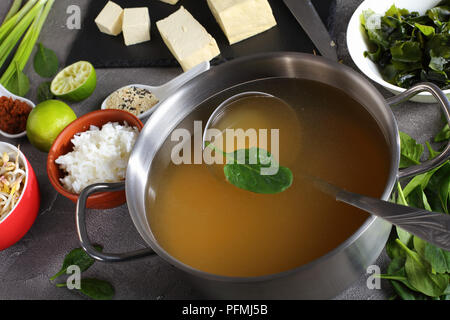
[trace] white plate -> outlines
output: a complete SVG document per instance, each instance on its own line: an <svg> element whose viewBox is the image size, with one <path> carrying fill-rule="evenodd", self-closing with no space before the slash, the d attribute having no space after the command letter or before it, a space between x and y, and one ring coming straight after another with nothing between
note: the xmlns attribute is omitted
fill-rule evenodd
<svg viewBox="0 0 450 320"><path fill-rule="evenodd" d="M395 94L405 91L406 89L396 86L384 81L378 69L377 65L368 58L364 57L364 52L368 50L368 39L360 20L360 16L364 10L372 9L374 12L382 15L394 4L399 8L404 8L410 11L418 11L421 15L425 14L427 10L439 4L442 0L366 0L357 8L350 20L347 30L347 44L350 55L356 65L367 77L381 85ZM437 102L429 92L423 92L410 99L417 102L430 103ZM443 91L450 100L450 89Z"/></svg>
<svg viewBox="0 0 450 320"><path fill-rule="evenodd" d="M11 93L5 88L0 84L0 97L4 97L4 96L25 102L33 108L35 108L35 104L31 101L25 98L17 96ZM16 134L10 134L0 130L0 135L3 135L4 137L12 139L24 137L26 135L26 131Z"/></svg>

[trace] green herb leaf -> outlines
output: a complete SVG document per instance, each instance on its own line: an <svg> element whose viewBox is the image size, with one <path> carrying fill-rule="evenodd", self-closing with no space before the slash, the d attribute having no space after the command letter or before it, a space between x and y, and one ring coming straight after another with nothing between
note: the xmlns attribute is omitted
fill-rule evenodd
<svg viewBox="0 0 450 320"><path fill-rule="evenodd" d="M414 248L418 254L424 258L425 258L425 249L426 241L422 240L421 238L414 236L413 240Z"/></svg>
<svg viewBox="0 0 450 320"><path fill-rule="evenodd" d="M95 260L88 255L82 248L76 248L66 255L61 268L60 271L50 278L50 280L54 280L67 272L67 268L72 265L77 265L80 269L81 272L85 271L94 264ZM101 252L103 248L99 245L94 245L95 249Z"/></svg>
<svg viewBox="0 0 450 320"><path fill-rule="evenodd" d="M34 69L41 77L46 78L50 78L56 75L59 68L59 64L58 59L55 53L51 50L43 46L41 42L38 45L38 49L35 55L34 60Z"/></svg>
<svg viewBox="0 0 450 320"><path fill-rule="evenodd" d="M290 187L293 181L293 175L290 169L285 167L279 166L275 174L264 175L262 170L277 165L271 154L264 150L259 148L252 148L237 150L231 154L227 155L228 161L224 168L224 173L227 180L232 184L242 189L256 193L269 194L279 193L284 191Z"/></svg>
<svg viewBox="0 0 450 320"><path fill-rule="evenodd" d="M53 99L54 97L53 93L52 93L50 88L51 86L51 82L44 82L40 84L37 90L37 97L38 103Z"/></svg>
<svg viewBox="0 0 450 320"><path fill-rule="evenodd" d="M433 270L437 273L450 273L450 252L441 249L429 243L425 242L424 247L424 257L430 264Z"/></svg>
<svg viewBox="0 0 450 320"><path fill-rule="evenodd" d="M448 285L449 280L448 275L442 274L432 274L430 264L416 252L413 251L406 246L401 241L397 241L407 254L405 265L405 269L409 283L415 288L421 292L431 297L439 297L444 293Z"/></svg>
<svg viewBox="0 0 450 320"><path fill-rule="evenodd" d="M82 278L80 283L80 287L79 291L86 296L91 298L95 300L110 300L114 297L115 291L114 287L110 283L106 281L92 278ZM67 283L59 283L55 286L60 288L67 287Z"/></svg>
<svg viewBox="0 0 450 320"><path fill-rule="evenodd" d="M424 151L424 146L418 143L412 138L404 132L399 132L400 135L401 151L400 168L405 168L414 165L420 164L420 159Z"/></svg>
<svg viewBox="0 0 450 320"><path fill-rule="evenodd" d="M401 299L406 300L426 300L425 296L417 292L415 292L411 290L400 282L391 279L391 283L395 291Z"/></svg>
<svg viewBox="0 0 450 320"><path fill-rule="evenodd" d="M430 179L429 184L429 188L434 191L437 195L439 199L444 212L449 214L448 205L449 198L450 192L450 162L446 162L443 166L440 167Z"/></svg>
<svg viewBox="0 0 450 320"><path fill-rule="evenodd" d="M403 260L403 264L406 257L405 253L396 242L397 234L396 230L394 229L393 229L386 245L386 252L390 258L391 260L398 259ZM389 269L388 268L388 273L390 273Z"/></svg>
<svg viewBox="0 0 450 320"><path fill-rule="evenodd" d="M114 288L109 282L97 279L89 278L81 279L81 287L80 292L89 297L95 300L111 300L114 296L115 292Z"/></svg>
<svg viewBox="0 0 450 320"><path fill-rule="evenodd" d="M15 72L11 79L10 80L5 86L7 90L16 95L24 97L28 92L30 88L30 85L28 77L20 70L19 64L15 61Z"/></svg>

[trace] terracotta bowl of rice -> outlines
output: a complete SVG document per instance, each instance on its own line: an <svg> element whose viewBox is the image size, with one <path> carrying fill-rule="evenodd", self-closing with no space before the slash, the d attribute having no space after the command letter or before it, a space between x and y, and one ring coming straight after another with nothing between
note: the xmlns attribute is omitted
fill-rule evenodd
<svg viewBox="0 0 450 320"><path fill-rule="evenodd" d="M71 123L58 135L49 152L47 160L47 174L52 185L59 193L76 203L81 191L90 184L119 182L124 180L129 155L139 132L143 127L143 123L135 116L125 111L112 109L94 111L84 115ZM125 190L97 193L90 196L87 201L87 207L93 209L105 209L117 207L125 203L126 199Z"/></svg>

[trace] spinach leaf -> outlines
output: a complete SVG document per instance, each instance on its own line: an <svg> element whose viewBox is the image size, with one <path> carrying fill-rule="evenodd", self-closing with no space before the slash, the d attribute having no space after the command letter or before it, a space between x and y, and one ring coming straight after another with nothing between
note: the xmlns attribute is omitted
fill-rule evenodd
<svg viewBox="0 0 450 320"><path fill-rule="evenodd" d="M428 185L429 181L435 172L440 169L443 165L440 166L422 174L420 174L416 176L412 179L410 181L405 187L403 190L403 194L405 198L406 199L412 191L418 187L420 187L423 191Z"/></svg>
<svg viewBox="0 0 450 320"><path fill-rule="evenodd" d="M88 255L82 248L76 248L67 254L63 262L63 264L59 272L57 272L54 276L49 279L54 280L67 272L67 268L72 265L77 265L80 269L81 272L85 271L94 264L95 260ZM103 248L99 245L93 245L97 250L102 251Z"/></svg>
<svg viewBox="0 0 450 320"><path fill-rule="evenodd" d="M290 169L286 167L279 166L278 171L274 174L263 175L262 170L276 164L276 161L269 152L259 148L244 149L236 150L232 156L227 155L228 161L224 168L224 173L227 180L232 184L242 189L256 193L267 194L271 194L283 192L291 186L293 181L293 175Z"/></svg>
<svg viewBox="0 0 450 320"><path fill-rule="evenodd" d="M52 82L44 82L40 84L37 90L37 97L38 103L40 103L54 98L54 96L50 89L51 83Z"/></svg>
<svg viewBox="0 0 450 320"><path fill-rule="evenodd" d="M426 241L425 241L418 237L414 236L413 238L413 242L414 248L418 254L424 258L425 258L425 249Z"/></svg>
<svg viewBox="0 0 450 320"><path fill-rule="evenodd" d="M424 191L419 187L415 188L409 195L407 199L410 206L413 207L420 209L424 209L430 211L432 211L431 207L429 204L428 199Z"/></svg>
<svg viewBox="0 0 450 320"><path fill-rule="evenodd" d="M86 296L91 298L95 300L110 300L114 297L115 291L114 287L110 283L106 281L92 278L83 278L81 280L79 292L80 292ZM67 287L67 283L60 283L55 286L60 287Z"/></svg>
<svg viewBox="0 0 450 320"><path fill-rule="evenodd" d="M402 261L404 266L404 261L406 257L405 253L396 242L397 237L397 233L395 228L391 233L387 243L386 244L386 252L391 260L398 258ZM390 274L391 273L388 267L388 274Z"/></svg>
<svg viewBox="0 0 450 320"><path fill-rule="evenodd" d="M391 283L395 291L402 300L426 300L426 297L422 294L418 293L411 290L400 282L391 279Z"/></svg>
<svg viewBox="0 0 450 320"><path fill-rule="evenodd" d="M58 59L55 53L50 49L44 47L42 43L38 43L38 49L35 55L34 60L34 68L37 74L44 78L50 78L56 75L59 68L59 64Z"/></svg>
<svg viewBox="0 0 450 320"><path fill-rule="evenodd" d="M409 283L415 288L421 292L431 297L439 297L444 293L448 285L449 277L445 274L432 274L430 264L416 252L410 249L399 240L396 240L405 251L407 255L405 265L405 270Z"/></svg>
<svg viewBox="0 0 450 320"><path fill-rule="evenodd" d="M17 61L15 61L15 72L11 79L10 80L5 86L7 90L16 95L24 97L28 92L30 88L30 85L28 77L22 72L19 65Z"/></svg>
<svg viewBox="0 0 450 320"><path fill-rule="evenodd" d="M401 149L400 168L405 168L414 165L420 164L420 159L424 151L424 146L420 144L417 144L415 140L405 133L403 132L399 132L400 136Z"/></svg>
<svg viewBox="0 0 450 320"><path fill-rule="evenodd" d="M293 174L289 168L278 165L276 161L270 153L264 149L258 148L240 149L233 152L227 153L217 148L212 144L207 142L205 147L210 147L216 152L222 153L227 160L224 170L225 176L228 182L239 188L256 193L267 194L273 194L283 192L291 186L293 181Z"/></svg>
<svg viewBox="0 0 450 320"><path fill-rule="evenodd" d="M410 245L409 244L412 238L412 234L401 228L396 226L395 228L398 236L401 242L406 245ZM397 189L398 195L397 200L397 204L408 206L408 203L401 188L400 183L397 183Z"/></svg>
<svg viewBox="0 0 450 320"><path fill-rule="evenodd" d="M437 273L450 273L450 252L441 249L429 243L425 242L424 247L424 258L429 262L431 266L433 271Z"/></svg>
<svg viewBox="0 0 450 320"><path fill-rule="evenodd" d="M89 278L81 279L81 287L80 292L89 297L95 300L111 300L114 296L115 292L114 288L109 282L97 279Z"/></svg>
<svg viewBox="0 0 450 320"><path fill-rule="evenodd" d="M432 176L429 182L429 188L435 191L440 201L442 207L445 213L449 213L448 207L448 203L450 191L450 162L446 162L443 166L441 166L437 172Z"/></svg>
<svg viewBox="0 0 450 320"><path fill-rule="evenodd" d="M438 133L434 139L435 142L440 142L445 141L450 139L450 128L448 124L446 125L445 125L443 129Z"/></svg>

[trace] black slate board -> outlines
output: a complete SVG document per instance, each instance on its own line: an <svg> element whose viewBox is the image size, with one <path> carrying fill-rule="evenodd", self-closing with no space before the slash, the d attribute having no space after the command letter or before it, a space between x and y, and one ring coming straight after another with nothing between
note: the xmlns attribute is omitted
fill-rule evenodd
<svg viewBox="0 0 450 320"><path fill-rule="evenodd" d="M270 30L253 37L230 46L225 36L211 13L205 0L180 0L177 5L169 5L157 0L113 0L124 8L148 6L151 20L151 41L128 47L124 45L122 34L116 37L103 34L98 29L94 21L96 17L108 0L90 1L89 9L85 15L81 30L70 51L66 64L70 64L80 60L88 60L97 68L116 67L168 67L179 66L165 45L156 27L156 21L166 17L178 9L182 5L199 21L216 40L221 51L221 55L212 61L213 65L235 58L261 52L284 51L294 51L312 53L315 48L311 41L285 5L282 0L269 0L278 25ZM335 0L315 0L314 4L319 14L332 34L332 30L335 7Z"/></svg>

